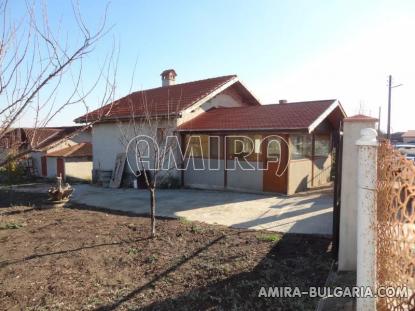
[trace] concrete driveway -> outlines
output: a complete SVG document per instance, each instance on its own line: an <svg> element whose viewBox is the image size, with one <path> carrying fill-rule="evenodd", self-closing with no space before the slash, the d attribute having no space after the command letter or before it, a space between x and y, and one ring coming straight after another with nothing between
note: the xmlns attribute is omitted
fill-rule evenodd
<svg viewBox="0 0 415 311"><path fill-rule="evenodd" d="M309 234L332 235L332 198L330 190L305 193L290 197L270 195L263 195L232 192L180 189L182 190L157 190L157 207L156 212L157 216L174 217L183 217L192 221L199 221L211 224L219 224L239 228L268 230L272 231ZM80 184L74 186L75 190L72 200L79 203L103 208L140 214L148 214L149 208L149 194L147 190L125 189L111 189Z"/></svg>
<svg viewBox="0 0 415 311"><path fill-rule="evenodd" d="M332 196L326 192L308 193L291 197L262 195L230 192L184 189L186 190L157 190L157 207L156 214L160 216L173 217L183 217L189 220L205 222L211 224L219 224L238 228L259 229L282 232L331 235L332 231ZM147 190L123 189L112 189L96 187L88 185L77 185L72 201L89 205L141 214L148 214L149 208L149 195Z"/></svg>

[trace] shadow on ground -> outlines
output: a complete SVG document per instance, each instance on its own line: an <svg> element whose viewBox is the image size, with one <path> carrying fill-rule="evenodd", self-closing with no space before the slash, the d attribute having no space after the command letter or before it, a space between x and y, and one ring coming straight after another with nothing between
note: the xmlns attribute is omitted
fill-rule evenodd
<svg viewBox="0 0 415 311"><path fill-rule="evenodd" d="M1 207L6 208L10 206L24 206L26 207L31 205L32 209L27 209L27 208L23 211L11 211L9 214L24 212L28 212L41 207L43 203L47 200L48 196L46 192L42 193L16 192L12 190L0 190L0 210L1 212Z"/></svg>
<svg viewBox="0 0 415 311"><path fill-rule="evenodd" d="M271 287L298 287L302 290L307 290L311 286L324 286L331 264L330 248L331 243L330 239L291 234L285 234L253 270L235 275L223 280L211 283L206 286L190 290L178 296L157 301L144 307L135 308L136 303L135 298L146 291L146 295L156 283L178 269L185 263L200 255L203 251L220 241L223 237L219 237L206 245L178 263L172 266L145 284L138 287L119 299L108 304L102 305L95 309L100 311L109 310L116 310L122 306L130 310L197 310L218 309L229 310L314 310L318 302L318 298L311 298L307 296L290 298L266 297L258 297L261 287L265 287L266 291Z"/></svg>

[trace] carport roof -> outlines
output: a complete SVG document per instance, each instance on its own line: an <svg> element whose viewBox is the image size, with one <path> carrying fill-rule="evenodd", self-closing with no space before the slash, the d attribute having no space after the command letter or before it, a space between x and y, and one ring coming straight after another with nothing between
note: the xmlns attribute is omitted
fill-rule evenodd
<svg viewBox="0 0 415 311"><path fill-rule="evenodd" d="M84 142L85 143L80 143L69 147L58 150L47 154L48 157L88 157L92 156L92 145L93 144Z"/></svg>
<svg viewBox="0 0 415 311"><path fill-rule="evenodd" d="M340 103L334 99L329 100L325 100L298 102L244 107L224 108L214 108L179 126L177 131L209 131L232 130L306 130L311 133L321 122L327 118L336 129L341 121L346 115Z"/></svg>

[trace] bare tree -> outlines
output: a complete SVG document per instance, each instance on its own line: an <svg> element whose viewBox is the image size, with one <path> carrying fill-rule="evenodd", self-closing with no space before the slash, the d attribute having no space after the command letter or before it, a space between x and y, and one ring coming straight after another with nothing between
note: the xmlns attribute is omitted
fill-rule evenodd
<svg viewBox="0 0 415 311"><path fill-rule="evenodd" d="M71 35L62 32L61 25L52 27L49 21L49 17L46 5L37 6L33 3L26 2L26 10L20 19L11 19L10 8L7 0L0 0L0 141L14 125L18 121L23 117L29 115L33 121L32 127L36 129L45 127L59 114L69 107L76 104L83 105L88 112L87 98L97 86L103 84L100 96L101 106L113 101L117 65L117 54L114 46L98 71L96 79L89 83L85 83L84 73L86 57L91 53L98 43L109 30L106 26L107 9L103 15L102 21L95 31L91 31L82 18L79 7L76 3L72 4L72 13L77 26L77 31L71 30ZM12 157L0 162L0 166L6 165L7 161L18 159L36 148L37 141L33 141L30 148L16 154ZM64 90L65 95L58 96L60 90Z"/></svg>
<svg viewBox="0 0 415 311"><path fill-rule="evenodd" d="M157 103L148 104L143 90L142 95L143 106L139 108L141 112L136 116L137 106L132 100L128 100L129 109L131 117L127 120L118 120L118 127L121 133L121 143L125 146L128 166L135 176L143 180L146 188L149 192L150 202L151 237L156 237L156 191L159 186L166 185L179 179L175 176L178 172L175 168L180 165L180 146L179 137L176 136L175 131L177 124L177 106L170 105L171 111L166 114L160 115L154 113L154 109L157 105Z"/></svg>

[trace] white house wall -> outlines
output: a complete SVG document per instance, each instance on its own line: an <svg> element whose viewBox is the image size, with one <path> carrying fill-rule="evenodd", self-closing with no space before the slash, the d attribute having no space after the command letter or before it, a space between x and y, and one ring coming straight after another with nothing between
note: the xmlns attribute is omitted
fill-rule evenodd
<svg viewBox="0 0 415 311"><path fill-rule="evenodd" d="M125 148L123 144L121 139L122 135L118 125L115 123L103 123L101 124L95 124L92 131L93 157L93 168L97 170L112 170L114 166L115 160L118 153L125 152Z"/></svg>
<svg viewBox="0 0 415 311"><path fill-rule="evenodd" d="M93 170L110 171L114 170L115 161L117 154L126 152L128 143L133 138L138 135L149 135L150 137L154 136L150 127L147 126L137 125L135 131L133 126L126 123L103 123L94 125L92 134L93 154ZM125 168L129 173L133 173L138 169L136 161L136 157L135 150L130 148L128 154L128 161ZM159 121L157 127L164 128L172 127L167 122ZM169 174L179 176L174 170L169 172ZM178 165L180 165L181 161L177 160ZM153 162L149 164L153 167ZM152 158L151 153L149 158Z"/></svg>
<svg viewBox="0 0 415 311"><path fill-rule="evenodd" d="M68 177L76 178L77 179L88 180L88 181L92 179L92 161L89 161L84 158L80 158L77 157L73 158L66 158L65 161L65 176Z"/></svg>

